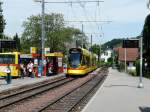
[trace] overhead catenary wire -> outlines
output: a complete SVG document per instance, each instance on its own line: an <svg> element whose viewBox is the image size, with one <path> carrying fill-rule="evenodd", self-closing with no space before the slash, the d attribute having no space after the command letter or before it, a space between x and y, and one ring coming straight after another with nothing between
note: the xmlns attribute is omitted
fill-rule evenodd
<svg viewBox="0 0 150 112"><path fill-rule="evenodd" d="M90 3L99 2L103 2L105 1L95 0L86 0L84 1L62 1L58 2L52 1L45 1L44 3L58 4L62 4L71 3L82 3L80 2L85 3ZM43 2L40 0L33 0L36 2Z"/></svg>
<svg viewBox="0 0 150 112"><path fill-rule="evenodd" d="M98 24L99 22L108 22L108 21L97 21L96 18L94 19L92 17L90 18L88 17L88 13L87 13L88 11L85 9L85 7L82 6L83 11L87 20L88 23L90 23L90 26L91 26L92 30L96 28L93 26L93 22L98 28L99 24ZM95 10L95 18L97 14L96 14L96 10ZM90 21L89 19L91 19L96 21ZM91 33L90 37L94 33ZM99 3L97 5L99 7ZM93 31L95 33L95 31ZM80 0L77 0L80 1ZM96 9L98 9L96 8ZM81 3L80 4L81 4ZM86 22L86 21L85 21ZM111 22L111 21L110 21Z"/></svg>

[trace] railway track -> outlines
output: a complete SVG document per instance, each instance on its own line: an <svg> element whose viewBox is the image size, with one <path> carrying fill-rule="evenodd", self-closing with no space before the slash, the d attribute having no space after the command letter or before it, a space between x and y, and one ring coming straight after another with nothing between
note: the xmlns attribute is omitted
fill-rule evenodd
<svg viewBox="0 0 150 112"><path fill-rule="evenodd" d="M86 100L86 97L94 91L97 86L101 85L106 77L106 73L102 74L104 75L99 75L95 76L89 80L78 87L74 89L60 98L60 99L57 100L53 103L51 103L46 106L42 108L37 110L36 112L72 112L78 109L79 105L82 101L82 100Z"/></svg>
<svg viewBox="0 0 150 112"><path fill-rule="evenodd" d="M15 90L15 92L5 95L2 96L4 97L0 97L0 111L4 110L2 109L5 108L23 100L28 99L32 97L47 91L59 86L60 86L73 80L74 80L73 78L67 79L69 78L63 78L65 77L61 78L60 78L51 82L47 82L43 84L37 85L36 85L33 87L28 88L21 90Z"/></svg>
<svg viewBox="0 0 150 112"><path fill-rule="evenodd" d="M50 79L45 80L37 83L25 85L11 89L5 90L1 92L0 93L0 99L2 99L8 96L19 93L19 92L23 92L27 90L35 88L40 86L49 84L54 82L57 81L61 80L65 78L64 76L59 76L61 77L58 77Z"/></svg>
<svg viewBox="0 0 150 112"><path fill-rule="evenodd" d="M96 86L103 82L107 73L106 70L101 70L98 74L92 75L94 74L90 74L85 77L75 79L73 78L69 78L55 82L51 83L49 86L43 87L39 87L39 89L32 90L26 91L28 92L23 92L20 94L18 93L15 95L10 96L3 98L0 99L0 112L68 112L74 110L82 100L86 98L86 96L92 92Z"/></svg>

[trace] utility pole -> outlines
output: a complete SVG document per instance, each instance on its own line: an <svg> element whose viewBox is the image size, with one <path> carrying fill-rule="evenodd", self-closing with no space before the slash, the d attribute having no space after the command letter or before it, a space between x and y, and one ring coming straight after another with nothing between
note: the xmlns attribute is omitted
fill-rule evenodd
<svg viewBox="0 0 150 112"><path fill-rule="evenodd" d="M92 44L93 38L92 40L93 37L91 33L91 67L93 63L92 60Z"/></svg>
<svg viewBox="0 0 150 112"><path fill-rule="evenodd" d="M92 51L92 39L93 37L91 33L91 35L91 53Z"/></svg>
<svg viewBox="0 0 150 112"><path fill-rule="evenodd" d="M83 47L83 27L84 29L83 24L82 22L82 41L81 45L82 43L82 49Z"/></svg>
<svg viewBox="0 0 150 112"><path fill-rule="evenodd" d="M142 72L143 68L143 36L141 36L140 41L140 72L139 83L138 87L141 88L143 88L144 87L142 81L143 70Z"/></svg>
<svg viewBox="0 0 150 112"><path fill-rule="evenodd" d="M42 51L42 67L44 67L44 51L45 37L45 2L46 1L42 0L42 27L41 25L42 29L42 33L41 42L42 47L41 45L42 49L41 48Z"/></svg>
<svg viewBox="0 0 150 112"><path fill-rule="evenodd" d="M125 66L124 64L125 68L125 74L127 71L127 67L126 69L127 65L126 67L127 61L127 48L124 48L124 53L125 57L124 55L125 59Z"/></svg>

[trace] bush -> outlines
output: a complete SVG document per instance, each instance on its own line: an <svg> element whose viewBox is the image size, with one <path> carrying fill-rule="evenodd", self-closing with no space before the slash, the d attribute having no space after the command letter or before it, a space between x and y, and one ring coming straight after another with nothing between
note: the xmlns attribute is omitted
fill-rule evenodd
<svg viewBox="0 0 150 112"><path fill-rule="evenodd" d="M128 71L128 75L129 74L133 76L136 76L137 75L135 70L132 70Z"/></svg>
<svg viewBox="0 0 150 112"><path fill-rule="evenodd" d="M139 76L140 74L140 60L137 60L136 63L136 76Z"/></svg>
<svg viewBox="0 0 150 112"><path fill-rule="evenodd" d="M120 62L122 63L118 64L118 67L117 67L120 72L124 71L125 66L124 62Z"/></svg>
<svg viewBox="0 0 150 112"><path fill-rule="evenodd" d="M108 63L104 62L100 61L102 62L99 62L97 63L98 67L105 67L103 66L107 67L111 67L111 63L107 62Z"/></svg>
<svg viewBox="0 0 150 112"><path fill-rule="evenodd" d="M112 66L113 62L113 58L111 57L109 58L107 64L108 62L109 66Z"/></svg>

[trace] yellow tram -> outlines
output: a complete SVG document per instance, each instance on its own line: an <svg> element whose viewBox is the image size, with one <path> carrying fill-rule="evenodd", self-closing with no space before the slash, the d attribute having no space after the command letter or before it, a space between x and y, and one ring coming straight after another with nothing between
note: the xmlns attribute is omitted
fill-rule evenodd
<svg viewBox="0 0 150 112"><path fill-rule="evenodd" d="M97 60L97 55L85 49L79 48L71 48L69 51L68 63L67 74L68 75L84 75L96 69L97 68L96 64Z"/></svg>
<svg viewBox="0 0 150 112"><path fill-rule="evenodd" d="M10 66L11 70L11 76L15 76L16 77L20 76L20 72L19 63L20 53L18 52L11 52L7 53L0 53L0 76L2 76L2 77L7 75L5 72L7 66Z"/></svg>

